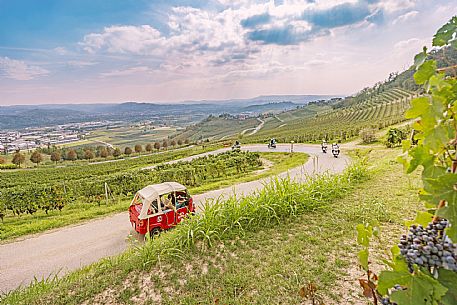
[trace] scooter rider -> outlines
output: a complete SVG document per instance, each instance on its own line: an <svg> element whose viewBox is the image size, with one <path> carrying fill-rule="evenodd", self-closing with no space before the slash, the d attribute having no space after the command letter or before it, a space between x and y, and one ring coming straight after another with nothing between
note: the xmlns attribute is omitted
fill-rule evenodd
<svg viewBox="0 0 457 305"><path fill-rule="evenodd" d="M323 152L326 153L327 149L327 143L325 139L322 141L321 147Z"/></svg>
<svg viewBox="0 0 457 305"><path fill-rule="evenodd" d="M334 155L338 155L340 153L340 149L338 143L333 143L332 146L332 152Z"/></svg>

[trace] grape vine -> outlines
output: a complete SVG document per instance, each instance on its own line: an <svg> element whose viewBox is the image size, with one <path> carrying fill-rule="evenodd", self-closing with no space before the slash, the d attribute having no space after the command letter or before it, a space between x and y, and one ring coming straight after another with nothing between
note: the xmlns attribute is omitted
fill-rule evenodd
<svg viewBox="0 0 457 305"><path fill-rule="evenodd" d="M423 187L419 193L427 211L417 213L417 217L409 225L409 232L401 237L398 244L391 249L392 259L386 262L387 269L380 272L379 277L369 269L369 249L370 239L379 233L378 223L361 224L357 227L358 235L358 242L363 248L359 253L359 263L366 272L367 277L359 280L365 296L372 299L374 304L419 305L457 305L457 239L457 86L456 67L437 67L437 63L425 49L413 58L416 69L414 77L417 84L423 86L423 95L411 101L411 107L406 113L406 118L415 120L412 127L415 131L413 139L403 140L402 145L404 153L398 160L404 164L408 174L421 167ZM457 48L457 15L437 31L433 39L435 49Z"/></svg>

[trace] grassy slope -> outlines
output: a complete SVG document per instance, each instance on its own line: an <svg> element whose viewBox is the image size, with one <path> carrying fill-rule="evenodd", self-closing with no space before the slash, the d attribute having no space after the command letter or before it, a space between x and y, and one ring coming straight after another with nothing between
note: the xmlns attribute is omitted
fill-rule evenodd
<svg viewBox="0 0 457 305"><path fill-rule="evenodd" d="M127 146L133 147L136 143L137 144L145 145L149 143L153 143L157 141L161 142L163 139L167 139L168 136L176 132L176 128L160 128L152 129L144 127L131 126L129 127L124 127L109 129L99 129L92 132L90 136L86 137L90 140L95 141L102 141L123 148ZM96 145L100 145L100 143L95 143Z"/></svg>
<svg viewBox="0 0 457 305"><path fill-rule="evenodd" d="M14 238L29 234L42 232L51 229L73 224L118 212L126 211L130 202L130 198L118 200L109 203L103 202L99 205L93 203L89 204L85 203L77 203L69 205L61 211L51 211L47 214L40 210L32 215L23 215L20 217L14 216L6 217L3 223L0 223L0 241L5 241ZM262 153L261 156L273 162L273 166L269 169L261 173L254 171L230 177L226 177L219 181L214 181L199 187L192 188L189 190L192 194L196 194L234 184L244 182L255 180L282 172L305 163L308 157L306 154L297 153L292 155L288 153Z"/></svg>
<svg viewBox="0 0 457 305"><path fill-rule="evenodd" d="M259 121L255 118L251 118L244 120L240 120L232 118L227 118L211 117L193 126L189 126L186 130L179 134L178 138L188 138L193 140L208 139L206 138L217 140L226 137L235 135L236 138L243 130L250 128L253 129L259 125Z"/></svg>
<svg viewBox="0 0 457 305"><path fill-rule="evenodd" d="M417 187L419 183L419 175L406 176L399 165L392 162L392 152L388 157L379 162L371 180L367 181L349 195L335 202L328 208L305 214L299 217L257 232L250 232L241 237L217 243L214 247L198 249L186 256L186 260L164 263L149 272L136 274L116 287L111 287L109 293L99 294L89 302L135 304L144 297L149 304L301 304L302 300L298 291L310 282L314 283L318 288L318 296L328 304L367 304L361 296L357 281L364 274L356 266L356 256L357 250L354 227L361 222L372 219L378 219L382 224L384 229L380 238L385 240L387 236L398 236L402 229L401 223L405 217L412 218L409 208L418 208ZM379 257L390 246L384 242L379 247L375 256ZM373 160L381 156L383 152L377 152L372 156ZM147 286L153 288L147 293Z"/></svg>
<svg viewBox="0 0 457 305"><path fill-rule="evenodd" d="M14 294L4 300L10 304L28 302L37 304L52 303L79 303L84 300L89 304L100 303L193 304L298 304L303 302L297 291L311 281L318 286L318 294L328 304L367 304L360 296L356 280L362 273L355 266L357 247L355 243L355 225L365 220L378 219L384 227L380 239L399 234L403 217L411 217L409 209L419 207L416 191L420 179L417 174L406 176L399 165L391 161L397 152L375 151L370 158L376 163L372 171L372 179L361 183L358 188L348 193L341 199L328 202L329 205L309 211L278 224L265 225L254 230L246 230L215 243L210 249L200 243L181 260L162 254L158 264L152 263L158 259L149 256L154 268L141 271L135 267L137 259L129 260L130 253L113 261L105 260L93 267L74 273L58 284L39 284L20 294ZM381 255L390 245L383 243L376 255ZM149 247L137 256L145 255L154 248ZM98 285L88 285L88 279L95 281ZM341 195L325 194L329 198Z"/></svg>

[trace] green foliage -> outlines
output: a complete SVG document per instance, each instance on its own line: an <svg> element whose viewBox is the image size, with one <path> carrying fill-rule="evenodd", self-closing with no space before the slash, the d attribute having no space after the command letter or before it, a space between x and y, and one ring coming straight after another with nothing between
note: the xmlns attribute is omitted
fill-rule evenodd
<svg viewBox="0 0 457 305"><path fill-rule="evenodd" d="M425 272L416 268L413 273L412 273L407 270L402 270L384 271L380 274L378 290L382 295L387 295L388 289L396 285L400 285L406 289L392 292L390 299L400 305L414 305L423 304L432 305L437 304L436 301L441 299L447 293L447 288L442 285L427 272Z"/></svg>
<svg viewBox="0 0 457 305"><path fill-rule="evenodd" d="M359 135L364 143L368 144L376 141L376 129L368 127L364 127L360 132Z"/></svg>
<svg viewBox="0 0 457 305"><path fill-rule="evenodd" d="M25 162L25 155L18 152L14 154L12 161L12 163L18 166L19 166L23 163Z"/></svg>
<svg viewBox="0 0 457 305"><path fill-rule="evenodd" d="M259 154L248 152L234 152L230 151L222 154L205 156L189 161L158 165L152 170L138 170L127 172L115 173L94 179L87 179L83 171L87 171L87 167L81 167L81 176L63 183L51 179L47 181L43 176L40 184L29 182L3 189L0 196L0 204L4 205L6 210L11 210L16 216L24 213L33 214L39 209L44 210L47 214L48 210L60 210L67 204L77 199L99 203L105 192L104 186L106 182L114 195L128 196L149 184L159 183L169 181L177 181L189 187L199 186L205 183L257 169L262 165Z"/></svg>
<svg viewBox="0 0 457 305"><path fill-rule="evenodd" d="M15 164L0 164L0 170L6 169L4 170L11 169L15 169L19 168L19 166Z"/></svg>
<svg viewBox="0 0 457 305"><path fill-rule="evenodd" d="M406 126L402 128L395 128L393 127L389 129L386 135L385 145L389 148L397 147L402 145L402 141L407 139L411 132L411 129L409 125Z"/></svg>
<svg viewBox="0 0 457 305"><path fill-rule="evenodd" d="M441 217L450 222L445 231L447 236L433 237L444 241L448 237L452 242L457 242L457 127L456 119L457 113L457 79L437 70L437 62L433 59L429 59L426 48L415 57L416 70L414 77L416 83L423 86L423 96L412 100L411 107L406 113L405 117L415 120L413 127L415 131L414 139L418 142L414 147L411 141L404 141L403 146L404 154L400 159L409 174L418 168L422 169L423 189L420 190L420 198L425 201L427 212L418 212L416 219L406 225L413 225L410 232L421 232L416 230L415 224L424 226L431 222L437 223ZM424 265L421 258L405 261L405 251L402 255L396 248L392 251L394 255L391 262L387 262L391 270L385 270L380 273L377 283L377 293L371 296L375 299L387 296L391 302L401 305L421 305L456 304L457 276L456 272L448 270L443 266L428 262ZM452 47L457 31L457 17L453 17L448 23L438 30L433 40L434 46ZM412 235L415 239L416 247L423 242ZM364 256L361 265L366 269L366 262ZM392 132L392 137L398 137ZM402 242L406 242L405 236Z"/></svg>

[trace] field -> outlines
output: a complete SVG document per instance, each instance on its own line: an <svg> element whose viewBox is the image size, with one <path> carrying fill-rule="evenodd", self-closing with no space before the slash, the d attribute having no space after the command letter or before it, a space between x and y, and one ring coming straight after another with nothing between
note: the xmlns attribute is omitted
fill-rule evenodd
<svg viewBox="0 0 457 305"><path fill-rule="evenodd" d="M232 157L226 158L225 154L211 158L205 157L186 163L181 163L171 166L163 166L149 173L158 181L148 181L152 178L139 177L139 182L128 181L132 184L126 185L124 180L122 184L132 191L120 194L112 184L112 190L116 199L105 200L104 195L96 198L90 196L86 198L83 193L78 196L73 193L64 204L62 209L46 205L34 206L35 212L23 214L18 217L13 215L12 211L16 209L16 214L21 206L31 207L31 202L22 197L24 195L33 197L37 202L42 202L37 197L36 190L41 188L33 187L34 192L30 193L25 186L17 186L13 189L21 188L21 196L5 188L1 203L8 209L3 211L5 217L0 226L0 237L2 241L27 234L40 232L50 229L76 223L120 211L126 211L130 202L132 193L147 184L172 180L179 181L186 184L192 194L198 194L203 192L228 186L238 183L255 180L282 172L305 163L308 155L300 153L293 154L283 153L262 153L258 155L269 163L262 171L256 154L241 153L242 155L236 159ZM179 173L181 168L193 169L198 167L200 171L205 164L207 165L205 172L209 172L209 168L214 168L216 163L222 175L206 175L204 181L200 172L194 172L193 181L180 181L184 176L169 177L173 173ZM244 154L248 159L242 165L239 171L233 162L239 162ZM49 200L53 195L44 189L45 197ZM67 184L67 191L71 192L71 180ZM105 175L98 179L106 179ZM225 163L229 168L222 167ZM166 171L172 168L172 172ZM44 210L46 206L50 210ZM234 153L228 152L229 156Z"/></svg>
<svg viewBox="0 0 457 305"><path fill-rule="evenodd" d="M10 304L24 303L35 304L51 302L55 304L100 303L136 303L145 298L149 303L172 304L225 303L236 304L259 304L284 302L290 304L302 303L299 290L312 281L318 288L318 295L325 300L360 300L359 292L354 292L354 282L364 274L355 267L356 251L354 225L365 220L378 219L390 236L399 234L403 217L413 217L405 212L411 207L417 207L417 196L415 188L418 184L418 175L406 176L398 164L390 162L398 152L378 151L370 155L371 171L367 174L362 168L354 168L341 176L321 178L302 187L286 182L278 182L275 188L285 191L273 194L268 188L243 202L253 202L249 206L268 204L263 198L270 198L275 212L258 213L250 212L246 207L239 210L232 205L236 202L228 201L209 208L203 219L197 219L163 236L142 248L132 250L116 258L105 260L55 282L36 284L23 293L17 291L3 300ZM189 249L184 237L191 228L195 232L215 230L210 236L195 234ZM177 257L173 253L160 252L166 249L186 249L186 255ZM243 215L238 213L252 213L236 226L236 219ZM290 209L296 202L300 202L299 207ZM386 192L386 183L393 186ZM390 244L383 244L386 250ZM383 200L378 197L382 192Z"/></svg>
<svg viewBox="0 0 457 305"><path fill-rule="evenodd" d="M183 131L177 134L176 139L184 138L188 138L192 140L221 140L228 138L237 138L242 133L253 129L260 124L256 118L250 118L241 120L230 116L218 116L220 117L211 116L199 123L188 127Z"/></svg>
<svg viewBox="0 0 457 305"><path fill-rule="evenodd" d="M251 133L260 123L257 118L251 118L244 120L237 119L228 115L216 117L212 116L195 125L187 127L185 131L175 133L176 138L185 137L194 140L208 139L213 141L224 140L231 141L237 139L247 143L258 142L266 142L273 137L282 143L291 141L300 142L320 142L324 137L329 141L344 141L358 137L360 130L366 127L381 129L404 121L404 113L409 108L410 100L418 94L399 87L395 87L379 92L373 92L362 96L358 95L353 98L347 98L341 101L311 103L300 108L279 113L264 115L261 119L265 122L257 132Z"/></svg>
<svg viewBox="0 0 457 305"><path fill-rule="evenodd" d="M403 89L396 88L380 94L376 94L356 104L333 109L328 106L309 105L301 109L291 111L282 113L268 119L265 124L264 128L254 135L245 137L247 141L267 142L272 136L281 142L288 142L292 140L296 142L318 142L325 138L330 141L335 140L343 140L352 139L358 136L361 129L365 127L372 127L379 129L398 123L404 120L404 113L409 107L409 102L414 94Z"/></svg>
<svg viewBox="0 0 457 305"><path fill-rule="evenodd" d="M93 131L87 136L87 140L90 140L94 145L98 145L106 143L113 145L113 146L123 148L127 146L133 147L135 144L145 145L149 143L160 142L176 132L176 127L153 127L148 125L144 126L138 125L131 125L133 126L128 126L105 129L98 129Z"/></svg>

